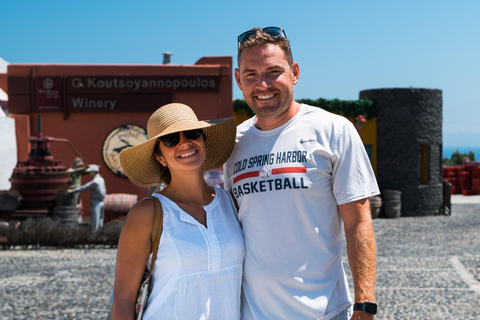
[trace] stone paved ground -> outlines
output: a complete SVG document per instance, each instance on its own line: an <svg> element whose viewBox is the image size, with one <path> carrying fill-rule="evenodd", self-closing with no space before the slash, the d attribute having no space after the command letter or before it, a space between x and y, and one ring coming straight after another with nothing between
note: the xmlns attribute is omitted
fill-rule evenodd
<svg viewBox="0 0 480 320"><path fill-rule="evenodd" d="M374 219L374 226L377 240L378 260L377 285L377 300L379 304L379 313L376 319L480 319L480 204L453 204L451 216L387 219ZM103 319L107 312L107 303L113 284L116 249L72 249L64 250L46 249L42 250L0 250L0 320L47 319Z"/></svg>
<svg viewBox="0 0 480 320"><path fill-rule="evenodd" d="M377 242L377 299L379 306L379 312L376 319L480 319L480 204L452 204L452 216L423 217L392 219L375 219L374 224Z"/></svg>

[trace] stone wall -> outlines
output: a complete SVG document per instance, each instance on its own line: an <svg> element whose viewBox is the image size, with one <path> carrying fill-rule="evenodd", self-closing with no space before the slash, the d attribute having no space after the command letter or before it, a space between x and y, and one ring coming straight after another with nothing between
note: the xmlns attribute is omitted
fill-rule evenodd
<svg viewBox="0 0 480 320"><path fill-rule="evenodd" d="M379 185L381 191L389 189L402 191L402 216L422 216L440 214L443 206L442 167L442 91L437 89L401 88L391 89L373 89L360 92L360 99L371 99L377 107L377 177ZM423 166L422 168L422 153L423 154Z"/></svg>

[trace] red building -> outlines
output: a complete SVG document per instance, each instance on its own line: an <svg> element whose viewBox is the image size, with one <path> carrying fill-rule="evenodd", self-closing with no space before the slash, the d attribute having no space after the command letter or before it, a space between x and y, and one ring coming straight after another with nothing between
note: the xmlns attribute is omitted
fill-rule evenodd
<svg viewBox="0 0 480 320"><path fill-rule="evenodd" d="M173 102L185 103L194 109L199 119L212 119L232 116L232 57L203 57L193 65L99 65L51 64L9 64L7 74L8 112L15 120L19 162L25 160L30 152L28 138L36 135L39 131L37 118L41 113L41 131L44 136L68 139L87 164L100 164L100 174L105 178L108 194L121 193L136 194L140 199L147 195L148 190L134 185L124 175L119 163L118 154L124 148L146 140L146 124L151 114L160 106ZM52 156L68 168L78 154L66 143L54 142L49 145ZM82 194L83 208L89 208L89 194ZM88 175L83 177L83 184L90 179Z"/></svg>

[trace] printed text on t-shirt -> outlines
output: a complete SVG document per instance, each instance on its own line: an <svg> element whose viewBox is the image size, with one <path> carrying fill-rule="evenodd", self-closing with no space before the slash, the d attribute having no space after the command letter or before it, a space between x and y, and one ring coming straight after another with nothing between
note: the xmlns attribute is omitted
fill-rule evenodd
<svg viewBox="0 0 480 320"><path fill-rule="evenodd" d="M298 150L296 151L287 151L267 154L250 157L249 159L240 160L234 164L232 174L235 174L246 169L263 166L276 164L295 163L303 163L307 162L307 152L303 150Z"/></svg>

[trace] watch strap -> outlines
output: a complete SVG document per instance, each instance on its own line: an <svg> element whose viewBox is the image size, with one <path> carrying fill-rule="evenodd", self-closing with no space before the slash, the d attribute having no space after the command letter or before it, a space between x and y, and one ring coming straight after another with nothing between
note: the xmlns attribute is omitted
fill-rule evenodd
<svg viewBox="0 0 480 320"><path fill-rule="evenodd" d="M373 302L366 302L362 303L355 303L353 307L353 311L358 310L371 315L376 315L377 311L377 304Z"/></svg>

